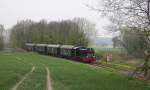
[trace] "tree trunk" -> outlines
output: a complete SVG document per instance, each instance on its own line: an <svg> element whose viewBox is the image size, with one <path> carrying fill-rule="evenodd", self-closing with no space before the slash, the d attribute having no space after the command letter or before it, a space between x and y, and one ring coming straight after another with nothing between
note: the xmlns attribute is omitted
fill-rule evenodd
<svg viewBox="0 0 150 90"><path fill-rule="evenodd" d="M146 79L150 79L150 68L149 63L150 53L148 56L147 54L144 60L144 63L142 67L142 72L144 72L144 76Z"/></svg>

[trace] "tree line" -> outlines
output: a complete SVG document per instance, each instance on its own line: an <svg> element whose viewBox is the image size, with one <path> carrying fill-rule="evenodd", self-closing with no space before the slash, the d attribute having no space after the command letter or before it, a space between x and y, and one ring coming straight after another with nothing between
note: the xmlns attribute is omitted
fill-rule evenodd
<svg viewBox="0 0 150 90"><path fill-rule="evenodd" d="M60 44L67 45L84 46L88 46L95 33L92 32L95 32L95 25L91 23L91 22L86 19L82 18L74 18L73 20L69 20L55 21L47 22L46 20L42 20L38 22L35 22L31 20L24 20L20 21L15 25L11 28L10 39L10 44L12 47L19 48L23 48L25 47L25 43L35 43L52 44Z"/></svg>

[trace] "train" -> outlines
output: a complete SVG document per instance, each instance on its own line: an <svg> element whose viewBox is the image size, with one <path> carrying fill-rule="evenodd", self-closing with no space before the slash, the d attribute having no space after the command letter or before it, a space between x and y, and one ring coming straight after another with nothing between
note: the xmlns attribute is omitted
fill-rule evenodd
<svg viewBox="0 0 150 90"><path fill-rule="evenodd" d="M96 59L94 53L95 53L93 48L88 48L80 46L67 45L51 44L38 44L30 43L26 43L25 46L27 51L29 51L36 52L41 54L53 56L58 57L69 59L82 62L88 63L92 63L96 61Z"/></svg>

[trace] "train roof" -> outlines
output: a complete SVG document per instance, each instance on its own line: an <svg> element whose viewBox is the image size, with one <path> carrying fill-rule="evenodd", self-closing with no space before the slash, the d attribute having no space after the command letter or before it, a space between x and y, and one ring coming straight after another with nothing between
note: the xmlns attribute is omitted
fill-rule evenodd
<svg viewBox="0 0 150 90"><path fill-rule="evenodd" d="M49 44L48 43L47 47L59 47L61 45Z"/></svg>
<svg viewBox="0 0 150 90"><path fill-rule="evenodd" d="M36 44L36 46L47 46L49 44Z"/></svg>
<svg viewBox="0 0 150 90"><path fill-rule="evenodd" d="M62 45L61 48L66 48L71 49L75 46L71 45Z"/></svg>
<svg viewBox="0 0 150 90"><path fill-rule="evenodd" d="M37 44L31 43L26 43L25 45L29 46L33 46Z"/></svg>
<svg viewBox="0 0 150 90"><path fill-rule="evenodd" d="M77 47L73 47L73 49L76 49L80 47L75 46Z"/></svg>

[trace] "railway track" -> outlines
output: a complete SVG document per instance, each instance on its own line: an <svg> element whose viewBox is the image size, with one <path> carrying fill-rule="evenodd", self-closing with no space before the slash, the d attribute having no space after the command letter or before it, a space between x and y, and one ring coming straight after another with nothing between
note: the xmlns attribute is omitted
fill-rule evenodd
<svg viewBox="0 0 150 90"><path fill-rule="evenodd" d="M104 64L96 62L94 63L89 64L96 67L109 68L110 68L118 72L129 75L131 71L131 70L126 69L128 68L119 68L112 66L114 65L108 64Z"/></svg>

